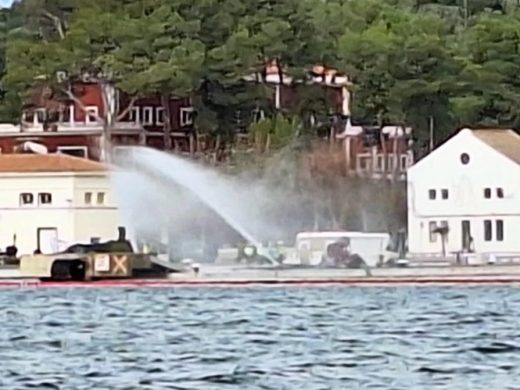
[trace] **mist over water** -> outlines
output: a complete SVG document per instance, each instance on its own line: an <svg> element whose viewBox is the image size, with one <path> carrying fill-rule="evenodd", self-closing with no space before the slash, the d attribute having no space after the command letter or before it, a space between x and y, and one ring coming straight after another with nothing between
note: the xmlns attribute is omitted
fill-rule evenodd
<svg viewBox="0 0 520 390"><path fill-rule="evenodd" d="M279 188L275 188L262 177L247 179L243 176L230 176L175 155L144 147L128 147L125 153L114 156L114 163L123 171L113 176L113 185L126 225L147 241L165 241L167 235L190 241L196 241L202 239L213 240L217 246L225 243L234 244L241 239L259 246L265 241L291 237L297 225L297 221L283 215L286 202L290 195Z"/></svg>

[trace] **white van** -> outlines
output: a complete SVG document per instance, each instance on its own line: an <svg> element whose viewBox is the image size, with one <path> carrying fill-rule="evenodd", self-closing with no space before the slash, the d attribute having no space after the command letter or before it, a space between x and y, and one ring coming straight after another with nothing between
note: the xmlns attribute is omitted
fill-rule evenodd
<svg viewBox="0 0 520 390"><path fill-rule="evenodd" d="M390 235L386 233L341 232L302 232L297 234L296 239L296 256L298 264L307 265L319 265L328 245L337 241L342 238L350 240L350 253L360 255L369 267L376 267L381 261L385 261L393 255L396 255L386 250L390 242ZM295 261L294 256L291 260Z"/></svg>

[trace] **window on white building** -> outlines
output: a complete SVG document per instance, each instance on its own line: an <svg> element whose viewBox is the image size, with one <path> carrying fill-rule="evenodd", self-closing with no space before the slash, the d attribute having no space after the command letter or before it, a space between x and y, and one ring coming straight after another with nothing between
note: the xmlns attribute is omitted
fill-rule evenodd
<svg viewBox="0 0 520 390"><path fill-rule="evenodd" d="M34 119L34 115L33 111L25 111L23 112L22 113L22 121L25 122L29 123L33 123Z"/></svg>
<svg viewBox="0 0 520 390"><path fill-rule="evenodd" d="M394 169L395 156L393 155L389 155L388 157L387 155L386 168L388 172L392 172Z"/></svg>
<svg viewBox="0 0 520 390"><path fill-rule="evenodd" d="M42 124L46 121L47 117L47 113L46 109L42 108L40 108L35 110L35 119L36 123Z"/></svg>
<svg viewBox="0 0 520 390"><path fill-rule="evenodd" d="M378 154L376 157L376 165L375 170L378 172L384 172L385 168L385 159L383 154Z"/></svg>
<svg viewBox="0 0 520 390"><path fill-rule="evenodd" d="M130 122L136 123L140 123L140 108L138 107L133 107L130 111Z"/></svg>
<svg viewBox="0 0 520 390"><path fill-rule="evenodd" d="M146 125L152 125L154 124L153 111L154 111L153 107L144 107L143 110L143 124Z"/></svg>
<svg viewBox="0 0 520 390"><path fill-rule="evenodd" d="M449 197L449 193L448 189L442 189L441 192L442 199L448 199Z"/></svg>
<svg viewBox="0 0 520 390"><path fill-rule="evenodd" d="M25 122L31 123L35 126L41 124L45 122L47 116L47 112L44 108L40 108L38 109L37 109L26 111L22 113L22 120Z"/></svg>
<svg viewBox="0 0 520 390"><path fill-rule="evenodd" d="M180 117L180 126L182 127L189 126L193 124L193 108L191 107L183 107L179 109Z"/></svg>
<svg viewBox="0 0 520 390"><path fill-rule="evenodd" d="M159 125L164 125L164 108L162 107L157 107L156 110L156 124Z"/></svg>
<svg viewBox="0 0 520 390"><path fill-rule="evenodd" d="M429 189L428 194L430 200L435 200L436 198L436 190L434 189Z"/></svg>
<svg viewBox="0 0 520 390"><path fill-rule="evenodd" d="M446 231L446 234L444 235L445 239L445 242L448 242L449 230L449 226L448 221L444 220L445 221L441 221L440 226L442 229Z"/></svg>
<svg viewBox="0 0 520 390"><path fill-rule="evenodd" d="M492 239L492 221L490 220L484 220L484 240L487 241L491 241Z"/></svg>
<svg viewBox="0 0 520 390"><path fill-rule="evenodd" d="M408 167L408 156L406 155L401 155L400 158L400 167L401 171L406 171L406 170Z"/></svg>
<svg viewBox="0 0 520 390"><path fill-rule="evenodd" d="M105 193L103 192L98 192L97 195L97 204L100 205L104 204L105 202Z"/></svg>
<svg viewBox="0 0 520 390"><path fill-rule="evenodd" d="M57 114L58 116L58 120L60 123L64 123L73 124L75 121L75 109L74 104L71 104L66 107L62 107Z"/></svg>
<svg viewBox="0 0 520 390"><path fill-rule="evenodd" d="M86 109L85 115L85 119L86 123L97 123L98 121L99 111L97 106L87 106Z"/></svg>
<svg viewBox="0 0 520 390"><path fill-rule="evenodd" d="M489 199L491 198L491 188L485 188L484 191L484 198Z"/></svg>
<svg viewBox="0 0 520 390"><path fill-rule="evenodd" d="M429 238L431 243L433 243L437 241L437 235L436 231L437 227L437 223L435 221L431 221L430 223L429 221Z"/></svg>
<svg viewBox="0 0 520 390"><path fill-rule="evenodd" d="M503 241L504 239L504 225L503 220L496 220L496 240L499 241Z"/></svg>
<svg viewBox="0 0 520 390"><path fill-rule="evenodd" d="M461 163L465 165L467 165L468 164L470 160L470 156L466 153L462 153L460 156Z"/></svg>
<svg viewBox="0 0 520 390"><path fill-rule="evenodd" d="M84 195L84 202L87 206L88 205L92 204L92 193L90 192L86 192Z"/></svg>
<svg viewBox="0 0 520 390"><path fill-rule="evenodd" d="M497 198L504 198L504 195L503 188L496 188L496 194Z"/></svg>
<svg viewBox="0 0 520 390"><path fill-rule="evenodd" d="M50 193L39 193L38 196L38 201L40 205L51 204L52 202L52 194Z"/></svg>
<svg viewBox="0 0 520 390"><path fill-rule="evenodd" d="M33 121L34 116L32 111L26 111L22 112L22 121L25 122L32 123Z"/></svg>
<svg viewBox="0 0 520 390"><path fill-rule="evenodd" d="M69 123L71 122L70 110L70 106L59 110L58 117L59 122L62 123L66 122Z"/></svg>
<svg viewBox="0 0 520 390"><path fill-rule="evenodd" d="M34 203L34 195L31 193L21 193L20 196L20 205L29 205Z"/></svg>
<svg viewBox="0 0 520 390"><path fill-rule="evenodd" d="M370 165L369 167L370 162L370 158L367 156L358 155L357 160L357 166L358 170L362 172L366 172L370 170Z"/></svg>

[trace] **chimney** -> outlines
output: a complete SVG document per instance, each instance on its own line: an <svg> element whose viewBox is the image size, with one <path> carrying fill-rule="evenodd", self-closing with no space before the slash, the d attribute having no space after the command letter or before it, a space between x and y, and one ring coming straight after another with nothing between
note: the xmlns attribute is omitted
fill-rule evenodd
<svg viewBox="0 0 520 390"><path fill-rule="evenodd" d="M126 231L125 227L118 227L118 241L123 242L121 241L126 241Z"/></svg>

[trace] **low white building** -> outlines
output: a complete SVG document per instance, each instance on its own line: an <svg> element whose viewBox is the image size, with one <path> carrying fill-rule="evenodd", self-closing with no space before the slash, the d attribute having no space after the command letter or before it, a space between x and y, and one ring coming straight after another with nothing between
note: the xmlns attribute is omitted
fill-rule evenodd
<svg viewBox="0 0 520 390"><path fill-rule="evenodd" d="M15 243L19 254L33 253L37 248L43 253L57 252L74 243L89 243L93 237L103 241L117 238L120 218L113 194L110 189L109 171L105 166L97 162L61 154L0 154L0 249Z"/></svg>
<svg viewBox="0 0 520 390"><path fill-rule="evenodd" d="M476 130L464 129L410 168L407 173L408 191L408 247L411 255L445 254L449 255L459 252L472 252L485 255L497 255L520 254L520 136L512 130ZM442 234L439 228L443 228L446 233Z"/></svg>

